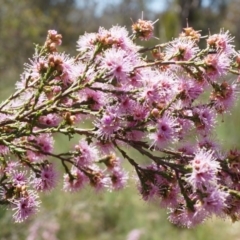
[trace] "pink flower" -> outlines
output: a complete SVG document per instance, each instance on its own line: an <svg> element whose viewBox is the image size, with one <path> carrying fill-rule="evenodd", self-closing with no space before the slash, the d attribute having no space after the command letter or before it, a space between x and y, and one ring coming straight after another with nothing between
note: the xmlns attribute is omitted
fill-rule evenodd
<svg viewBox="0 0 240 240"><path fill-rule="evenodd" d="M189 60L196 55L199 50L199 49L196 45L195 41L191 40L192 39L181 37L183 38L178 38L170 42L167 46L165 51L166 55L166 58L170 60L171 59L183 61L185 61Z"/></svg>
<svg viewBox="0 0 240 240"><path fill-rule="evenodd" d="M35 81L35 83L39 80L41 76L41 72L45 71L48 67L48 65L46 57L41 57L36 54L33 57L33 59L29 59L30 63L25 63L25 67L24 71L21 75L20 77L21 81L16 82L16 89L25 89L28 87L26 86L32 85Z"/></svg>
<svg viewBox="0 0 240 240"><path fill-rule="evenodd" d="M178 92L179 92L177 88L177 82L174 78L172 74L168 72L166 73L162 73L151 71L149 71L149 74L144 75L143 80L142 78L143 85L143 89L140 93L141 97L146 101L146 103L154 105L158 104L161 105L161 104L164 106L175 97Z"/></svg>
<svg viewBox="0 0 240 240"><path fill-rule="evenodd" d="M134 56L129 55L126 51L119 49L112 48L114 49L109 49L104 52L104 55L101 61L101 68L102 70L106 70L107 72L106 74L110 76L110 78L112 82L115 78L119 84L124 83L128 80L130 72L131 72L133 68L132 61L132 57Z"/></svg>
<svg viewBox="0 0 240 240"><path fill-rule="evenodd" d="M41 126L43 127L54 126L58 126L59 122L60 124L61 118L61 117L56 114L55 114L50 113L50 114L45 115L47 116L40 116L39 119L39 123L41 124L40 128Z"/></svg>
<svg viewBox="0 0 240 240"><path fill-rule="evenodd" d="M47 153L51 153L53 151L53 147L54 141L53 136L50 134L44 133L36 136L32 136L28 137L29 144L30 142L31 144L29 145L32 145L37 148L36 149L35 151L33 150L29 150L27 151L27 155L30 161L41 161L46 157Z"/></svg>
<svg viewBox="0 0 240 240"><path fill-rule="evenodd" d="M122 48L120 49L127 51L125 52L132 53L130 52L136 53L139 49L140 47L135 44L134 43L130 38L128 35L129 34L126 28L124 27L117 26L113 26L113 27L109 29L109 32L113 39L114 39L114 44L112 45L118 48Z"/></svg>
<svg viewBox="0 0 240 240"><path fill-rule="evenodd" d="M121 129L120 120L120 119L117 113L118 109L108 108L105 112L101 119L96 120L95 125L97 127L97 131L96 132L99 137L104 140L109 140L114 137L114 135L117 131Z"/></svg>
<svg viewBox="0 0 240 240"><path fill-rule="evenodd" d="M146 201L157 200L168 191L166 185L170 184L166 181L166 179L161 176L161 172L164 171L161 166L157 165L154 163L145 167L145 169L141 172L140 182L139 190L141 194L143 199ZM141 180L142 179L144 179L144 181Z"/></svg>
<svg viewBox="0 0 240 240"><path fill-rule="evenodd" d="M204 137L198 141L198 144L199 148L203 148L207 150L213 151L213 156L218 159L221 159L222 155L220 151L220 146L217 141L218 140L215 140L211 138L207 137Z"/></svg>
<svg viewBox="0 0 240 240"><path fill-rule="evenodd" d="M204 135L209 133L209 131L211 131L215 125L216 119L216 114L211 108L205 107L201 107L193 109L193 114L194 122L196 127L199 132L200 133Z"/></svg>
<svg viewBox="0 0 240 240"><path fill-rule="evenodd" d="M128 177L126 173L120 168L118 167L116 167L111 170L111 172L110 177L112 182L112 186L114 190L119 190L123 188L126 184Z"/></svg>
<svg viewBox="0 0 240 240"><path fill-rule="evenodd" d="M178 89L180 94L180 98L185 106L191 105L194 100L195 100L202 94L203 90L202 86L198 84L195 83L197 82L192 79L190 80L183 78L181 78L177 81L179 81Z"/></svg>
<svg viewBox="0 0 240 240"><path fill-rule="evenodd" d="M40 170L40 174L34 177L33 178L32 182L37 191L46 191L51 190L56 187L57 181L57 173L54 167L53 168L53 164L49 164L42 166L42 168Z"/></svg>
<svg viewBox="0 0 240 240"><path fill-rule="evenodd" d="M187 136L189 135L189 131L193 129L194 125L193 125L192 121L191 121L187 119L182 118L178 118L176 119L179 126L178 133L178 135L179 139L183 139Z"/></svg>
<svg viewBox="0 0 240 240"><path fill-rule="evenodd" d="M208 46L209 44L210 49L215 49L219 51L220 52L222 52L229 56L230 54L231 56L234 52L234 45L232 44L233 42L234 37L232 37L229 33L229 31L224 32L222 29L219 34L215 34L210 36L209 37L207 40Z"/></svg>
<svg viewBox="0 0 240 240"><path fill-rule="evenodd" d="M0 154L3 155L7 155L9 152L9 148L7 146L1 145L0 146Z"/></svg>
<svg viewBox="0 0 240 240"><path fill-rule="evenodd" d="M219 162L213 157L213 153L210 149L210 151L206 151L205 149L200 149L195 155L194 159L190 162L190 166L192 167L192 171L188 176L186 180L191 184L194 189L203 189L204 187L208 187L216 184L217 178L217 174L220 169L221 168Z"/></svg>
<svg viewBox="0 0 240 240"><path fill-rule="evenodd" d="M231 61L227 56L226 54L222 53L220 54L209 54L205 57L204 62L206 66L205 69L205 75L209 80L213 82L216 81L217 78L227 73L227 69L230 67L230 63Z"/></svg>
<svg viewBox="0 0 240 240"><path fill-rule="evenodd" d="M195 208L194 211L188 209L184 207L180 207L175 209L172 209L171 208L169 218L168 216L169 221L178 226L183 226L189 228L193 227L203 222L208 216L208 214L200 207L197 204L193 207Z"/></svg>
<svg viewBox="0 0 240 240"><path fill-rule="evenodd" d="M63 188L65 191L74 192L79 190L83 188L86 183L89 182L89 178L81 171L75 167L72 167L71 172L71 176L68 175L70 174L65 173L64 176L64 183Z"/></svg>
<svg viewBox="0 0 240 240"><path fill-rule="evenodd" d="M114 153L114 145L111 143L113 142L101 140L97 140L95 144L99 150L102 155L108 155L112 153L113 151Z"/></svg>
<svg viewBox="0 0 240 240"><path fill-rule="evenodd" d="M78 73L78 69L77 71L78 65L75 65L75 59L66 54L62 53L63 54L56 53L51 55L50 55L48 59L48 63L50 66L54 66L52 68L57 70L57 75L55 79L65 87L67 87L77 80Z"/></svg>
<svg viewBox="0 0 240 240"><path fill-rule="evenodd" d="M178 185L171 184L167 184L167 187L166 185L162 187L164 190L163 189L164 194L161 195L161 197L160 206L166 208L174 208L178 206L180 201L181 203L182 201L182 196L180 194L180 190L178 186ZM165 192L164 191L165 189Z"/></svg>
<svg viewBox="0 0 240 240"><path fill-rule="evenodd" d="M98 110L103 106L105 105L106 101L106 97L103 93L99 91L95 91L88 88L82 89L84 90L79 91L79 101L88 104L89 108L93 110Z"/></svg>
<svg viewBox="0 0 240 240"><path fill-rule="evenodd" d="M77 152L76 156L75 154L75 159L77 166L81 167L87 165L92 164L93 161L98 159L99 155L98 154L97 148L92 144L89 144L86 140L80 140L78 144L76 146L75 144L75 149Z"/></svg>
<svg viewBox="0 0 240 240"><path fill-rule="evenodd" d="M213 213L219 216L224 215L224 209L227 207L225 201L226 203L226 199L229 195L228 193L219 189L215 188L210 188L206 194L207 196L203 198L203 207L207 212L212 213Z"/></svg>
<svg viewBox="0 0 240 240"><path fill-rule="evenodd" d="M127 132L126 137L128 140L137 141L140 139L143 139L144 138L146 134L142 131L136 130L131 130ZM135 126L135 124L131 124L130 122L129 127L130 128Z"/></svg>
<svg viewBox="0 0 240 240"><path fill-rule="evenodd" d="M156 124L155 129L153 130L149 133L148 138L150 139L152 147L153 146L155 146L160 149L164 148L167 144L167 143L172 142L176 140L176 120L169 116L165 115L159 119L158 120Z"/></svg>
<svg viewBox="0 0 240 240"><path fill-rule="evenodd" d="M29 190L26 195L20 197L20 198L12 200L11 202L12 204L12 210L16 212L13 214L13 218L15 221L16 222L21 222L27 219L28 217L37 212L38 208L39 208L40 202L38 199L38 195L33 191L31 191Z"/></svg>
<svg viewBox="0 0 240 240"><path fill-rule="evenodd" d="M146 201L150 201L155 199L155 197L159 197L159 186L158 186L151 182L145 182L143 187L143 185L140 185L139 187L139 191L141 195L143 200Z"/></svg>
<svg viewBox="0 0 240 240"><path fill-rule="evenodd" d="M133 42L128 35L128 32L126 28L124 27L116 26L114 26L108 30L102 27L100 27L96 36L96 42L101 44L104 48L119 48L129 53L134 52L136 53L139 49L139 47L135 44Z"/></svg>
<svg viewBox="0 0 240 240"><path fill-rule="evenodd" d="M104 172L95 165L92 165L89 169L89 174L88 176L90 181L90 185L98 192L105 188L110 189L111 189L111 182L110 178L106 176Z"/></svg>
<svg viewBox="0 0 240 240"><path fill-rule="evenodd" d="M93 51L96 43L97 38L97 34L95 33L85 33L84 35L80 36L77 42L77 51L79 51L83 53L86 51Z"/></svg>
<svg viewBox="0 0 240 240"><path fill-rule="evenodd" d="M136 121L141 121L145 120L149 113L149 111L146 107L146 106L138 104L136 101L132 108L129 112L132 116L135 122Z"/></svg>
<svg viewBox="0 0 240 240"><path fill-rule="evenodd" d="M235 83L230 84L226 82L223 82L220 86L215 88L211 94L210 98L214 104L214 106L217 112L222 113L229 111L232 106L233 106L237 99L237 95L238 91L237 84Z"/></svg>
<svg viewBox="0 0 240 240"><path fill-rule="evenodd" d="M184 154L189 155L193 155L195 151L196 147L193 143L186 143L184 144L178 148L178 151Z"/></svg>
<svg viewBox="0 0 240 240"><path fill-rule="evenodd" d="M11 177L11 182L16 186L22 186L26 184L27 183L27 179L26 172L22 171L17 171L16 169L10 174L12 174Z"/></svg>
<svg viewBox="0 0 240 240"><path fill-rule="evenodd" d="M145 73L147 76L150 70L151 73L150 69L142 68L138 68L131 72L131 73L129 77L129 87L140 88L144 85L143 84L144 80L143 79L145 79ZM138 64L134 64L137 65L141 65L145 63L140 63ZM143 82L141 81L143 80Z"/></svg>
<svg viewBox="0 0 240 240"><path fill-rule="evenodd" d="M5 171L6 173L11 175L15 173L14 172L17 170L20 165L21 164L17 161L15 161L9 160L5 168Z"/></svg>
<svg viewBox="0 0 240 240"><path fill-rule="evenodd" d="M51 134L41 134L37 136L36 141L37 146L39 146L41 151L48 153L53 151L53 146L54 142L53 138Z"/></svg>

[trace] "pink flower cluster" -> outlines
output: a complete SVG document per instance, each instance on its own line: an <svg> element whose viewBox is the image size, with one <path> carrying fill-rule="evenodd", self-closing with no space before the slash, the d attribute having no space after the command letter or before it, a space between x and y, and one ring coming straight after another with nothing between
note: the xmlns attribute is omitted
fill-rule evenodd
<svg viewBox="0 0 240 240"><path fill-rule="evenodd" d="M201 38L200 32L189 27L184 29L179 37L167 43L157 45L151 48L144 48L135 44L135 39L147 40L153 36L153 25L151 21L140 20L133 25L133 33L131 37L125 27L115 26L107 30L101 27L97 33L86 33L77 40L77 55L73 57L65 53L58 52L57 47L62 41L62 36L54 30L50 30L45 43L41 48L37 48L35 54L25 68L16 85L16 92L0 104L0 203L8 205L14 212L13 217L16 222L21 222L37 211L40 203L38 193L54 189L60 182L59 164L63 169L63 190L67 192L76 192L89 185L98 192L106 189L110 191L119 190L125 187L130 176L122 166L123 158L132 166L138 179L138 190L145 201L159 201L159 205L169 210L169 220L175 224L190 227L197 225L213 215L232 218L234 221L240 219L240 152L234 149L224 152L214 134L218 117L229 112L238 98L239 80L227 80L227 74L240 75L240 55L234 48L233 39L228 31L208 36L206 40ZM55 152L54 147L54 139L60 134L67 136L70 140L74 137L78 137L80 141L67 152ZM147 164L143 164L128 152L129 147L143 155ZM199 40L206 41L206 48L202 49L198 46Z"/></svg>

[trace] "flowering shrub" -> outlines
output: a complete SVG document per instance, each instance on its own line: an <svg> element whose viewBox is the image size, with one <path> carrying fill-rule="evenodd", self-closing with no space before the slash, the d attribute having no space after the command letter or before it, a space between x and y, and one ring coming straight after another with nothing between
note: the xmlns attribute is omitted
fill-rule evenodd
<svg viewBox="0 0 240 240"><path fill-rule="evenodd" d="M239 75L240 65L240 54L234 49L233 40L229 33L222 31L218 34L202 37L199 32L190 27L185 28L179 37L167 43L160 44L150 48L144 48L135 44L136 39L147 40L153 36L153 22L140 20L132 26L133 32L131 37L124 27L115 26L108 30L101 27L97 33L86 33L77 40L78 55L74 57L58 52L57 47L62 43L62 36L54 30L50 30L43 46L37 46L33 57L25 67L20 79L16 84L16 92L0 104L0 203L13 210L13 217L16 222L22 222L39 209L40 202L38 193L53 190L61 177L56 168L56 162L60 162L64 170L63 181L63 190L69 192L79 191L89 184L98 192L104 189L111 190L122 190L130 176L121 166L122 158L126 159L135 170L138 181L137 186L142 197L146 201L156 200L169 211L169 220L175 224L190 227L197 225L213 215L221 217L229 217L234 221L240 219L240 151L232 149L227 152L222 151L219 143L212 137L218 117L230 111L237 98L239 80L229 81L226 75L231 74ZM67 152L58 153L54 152L54 137L56 133L70 137L79 136L79 142ZM147 164L143 165L125 150L130 148L145 156ZM201 38L206 39L206 48L201 50L198 45ZM84 129L81 124L87 120L92 126Z"/></svg>

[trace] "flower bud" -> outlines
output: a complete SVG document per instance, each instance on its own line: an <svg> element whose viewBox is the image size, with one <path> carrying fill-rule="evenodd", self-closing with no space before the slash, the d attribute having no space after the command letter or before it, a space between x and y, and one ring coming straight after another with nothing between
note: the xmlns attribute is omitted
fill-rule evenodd
<svg viewBox="0 0 240 240"><path fill-rule="evenodd" d="M149 40L153 35L153 29L154 31L153 23L152 21L148 21L140 19L137 22L132 25L132 28L133 32L137 38L140 38L142 40Z"/></svg>

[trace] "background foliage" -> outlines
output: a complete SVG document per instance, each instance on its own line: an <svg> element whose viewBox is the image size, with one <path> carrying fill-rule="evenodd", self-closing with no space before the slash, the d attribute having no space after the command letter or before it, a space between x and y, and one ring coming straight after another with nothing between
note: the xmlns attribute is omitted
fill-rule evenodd
<svg viewBox="0 0 240 240"><path fill-rule="evenodd" d="M229 30L235 38L236 46L240 47L240 0L150 0L120 0L116 1L76 0L0 0L0 99L5 99L14 89L14 85L22 71L24 62L34 54L34 43L43 43L48 29L55 29L63 35L63 44L62 49L74 54L77 39L80 34L97 30L99 26L110 27L117 24L130 28L131 22L140 18L143 10L145 19L159 20L155 25L155 35L158 39L148 44L167 41L178 35L182 28L186 26L186 18L188 18L188 24L197 30L201 29L203 34L219 32L221 26ZM133 180L126 189L118 193L104 193L97 195L90 189L86 189L82 192L72 195L61 193L61 183L59 189L42 197L43 204L39 215L24 224L13 224L10 214L0 208L0 239L54 240L61 239L95 239L104 240L117 239L135 240L140 239L144 240L173 239L219 240L229 238L235 240L239 239L238 229L240 225L213 219L193 230L180 229L173 226L166 220L166 212L160 209L157 204L149 205L142 201L136 190ZM233 114L220 119L222 123L217 132L220 138L226 147L232 145L239 147L240 131L238 125L240 114L237 105ZM63 139L58 138L56 144L57 148L67 148L69 144ZM156 6L161 2L163 6L161 10Z"/></svg>

